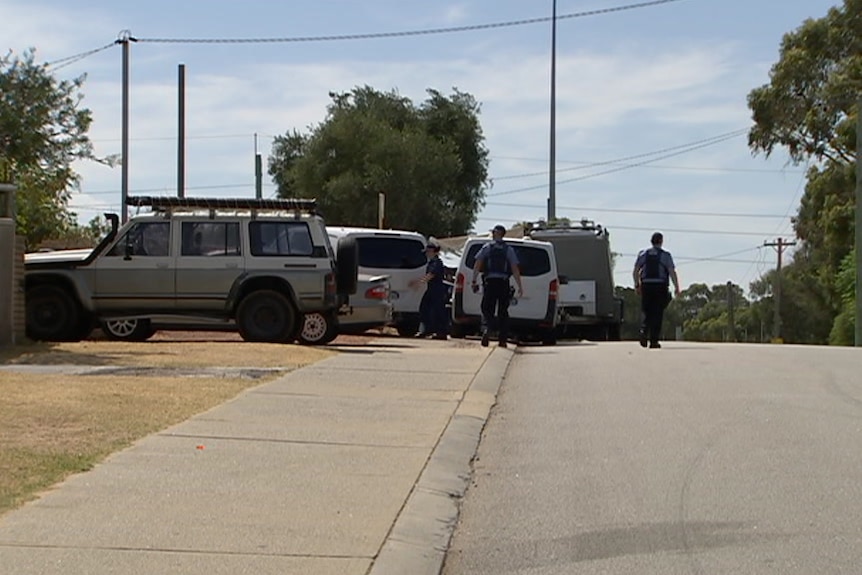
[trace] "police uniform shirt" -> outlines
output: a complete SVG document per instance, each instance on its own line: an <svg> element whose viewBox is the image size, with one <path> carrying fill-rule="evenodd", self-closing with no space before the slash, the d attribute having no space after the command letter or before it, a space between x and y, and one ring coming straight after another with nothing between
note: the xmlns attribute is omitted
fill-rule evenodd
<svg viewBox="0 0 862 575"><path fill-rule="evenodd" d="M438 257L429 258L426 268L426 274L433 274L433 277L428 281L427 290L443 291L444 285L444 266L442 260Z"/></svg>
<svg viewBox="0 0 862 575"><path fill-rule="evenodd" d="M507 279L511 273L507 274L493 271L489 271L489 257L491 246L497 242L505 244L505 240L494 240L483 245L476 257L476 261L482 261L483 265L482 272L485 279ZM510 268L510 273L519 263L517 256L513 248L506 243L507 251L507 258Z"/></svg>
<svg viewBox="0 0 862 575"><path fill-rule="evenodd" d="M675 269L675 267L671 253L662 249L654 247L650 247L639 252L635 265L635 269L639 271L640 278L642 283L661 283L668 284L671 272ZM661 252L660 257L659 274L659 278L644 278L646 259L648 254L654 255L657 251Z"/></svg>

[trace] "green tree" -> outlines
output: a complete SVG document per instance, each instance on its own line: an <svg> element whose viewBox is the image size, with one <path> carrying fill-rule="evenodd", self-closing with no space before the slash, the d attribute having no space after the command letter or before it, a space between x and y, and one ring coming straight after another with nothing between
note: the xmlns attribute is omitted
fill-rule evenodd
<svg viewBox="0 0 862 575"><path fill-rule="evenodd" d="M836 283L840 294L842 305L841 309L833 324L829 339L830 344L837 345L851 346L855 344L855 333L856 297L855 290L856 268L855 250L849 253L842 262L836 279Z"/></svg>
<svg viewBox="0 0 862 575"><path fill-rule="evenodd" d="M378 193L385 193L385 223L387 227L413 229L438 237L463 235L470 231L480 208L484 205L488 160L478 116L480 108L472 96L455 90L449 98L434 90L428 90L428 99L418 107L395 92L381 93L365 85L348 93L330 94L332 100L325 121L302 134L294 130L276 138L267 168L282 197L315 197L328 222L333 224L377 227L378 219Z"/></svg>
<svg viewBox="0 0 862 575"><path fill-rule="evenodd" d="M792 325L799 316L791 315L785 325L786 339L825 344L832 326L823 330L823 317L836 318L843 306L835 280L840 265L854 242L853 217L855 206L854 184L857 102L862 90L862 0L844 0L842 5L831 9L823 18L806 20L800 27L784 36L778 60L771 69L769 83L751 91L747 99L755 123L749 134L749 144L753 152L770 155L776 147L786 149L794 162L810 162L805 193L793 224L801 243L796 256L781 277L789 286L782 306L795 306L793 297L808 298L797 303L810 327Z"/></svg>
<svg viewBox="0 0 862 575"><path fill-rule="evenodd" d="M46 65L37 63L34 50L28 50L20 57L10 53L0 58L0 169L0 178L17 184L17 229L24 236L28 247L35 246L45 239L65 233L77 227L75 215L66 210L71 190L79 184L79 177L71 167L73 160L84 158L96 159L87 132L91 123L91 112L81 106L84 75L71 80L58 80L49 71Z"/></svg>
<svg viewBox="0 0 862 575"><path fill-rule="evenodd" d="M623 299L623 321L621 329L621 340L637 340L642 319L641 314L641 301L634 288L629 287L615 286L615 296Z"/></svg>

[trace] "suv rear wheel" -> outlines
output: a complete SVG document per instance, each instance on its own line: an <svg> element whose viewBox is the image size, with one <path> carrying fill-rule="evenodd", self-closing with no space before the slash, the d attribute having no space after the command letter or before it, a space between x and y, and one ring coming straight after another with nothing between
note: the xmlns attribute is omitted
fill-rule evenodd
<svg viewBox="0 0 862 575"><path fill-rule="evenodd" d="M290 301L281 293L271 290L259 290L251 293L244 298L237 309L236 320L239 333L245 341L258 342L284 343L289 341L295 337L297 322L296 313Z"/></svg>
<svg viewBox="0 0 862 575"><path fill-rule="evenodd" d="M82 339L81 318L78 305L69 293L62 288L48 285L43 285L28 290L26 297L26 330L27 336L34 340L57 341Z"/></svg>
<svg viewBox="0 0 862 575"><path fill-rule="evenodd" d="M102 330L109 339L119 341L129 341L138 342L148 340L156 331L152 328L150 320L146 319L119 319L117 320L107 320L102 322L101 326Z"/></svg>

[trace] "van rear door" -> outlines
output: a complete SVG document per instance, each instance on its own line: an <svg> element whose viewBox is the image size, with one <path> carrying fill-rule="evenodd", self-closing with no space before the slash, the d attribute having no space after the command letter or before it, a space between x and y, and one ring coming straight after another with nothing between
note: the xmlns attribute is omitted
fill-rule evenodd
<svg viewBox="0 0 862 575"><path fill-rule="evenodd" d="M554 259L552 246L546 242L524 241L509 241L508 244L514 249L520 265L524 294L523 298L514 297L510 305L509 313L510 319L543 321L548 313L549 294L552 287L556 290L556 284L551 284L557 280L556 263ZM465 274L463 294L463 314L481 316L481 290L474 294L470 287L476 255L487 240L470 240L465 247L465 252L458 272ZM510 285L516 286L513 278Z"/></svg>

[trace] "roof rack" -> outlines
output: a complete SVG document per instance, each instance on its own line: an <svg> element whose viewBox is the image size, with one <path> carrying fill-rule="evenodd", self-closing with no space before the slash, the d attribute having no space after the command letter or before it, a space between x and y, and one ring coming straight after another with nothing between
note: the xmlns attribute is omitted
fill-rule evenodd
<svg viewBox="0 0 862 575"><path fill-rule="evenodd" d="M572 221L568 224L558 222L548 223L544 221L532 222L527 222L524 228L524 235L527 236L532 232L539 231L543 231L563 233L575 231L580 232L593 232L598 236L608 235L609 231L604 226L586 218L576 221Z"/></svg>
<svg viewBox="0 0 862 575"><path fill-rule="evenodd" d="M169 212L192 210L213 210L286 211L316 213L317 203L315 199L268 199L246 198L198 198L167 196L128 196L127 205L139 207L151 207L154 211Z"/></svg>

